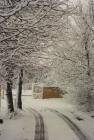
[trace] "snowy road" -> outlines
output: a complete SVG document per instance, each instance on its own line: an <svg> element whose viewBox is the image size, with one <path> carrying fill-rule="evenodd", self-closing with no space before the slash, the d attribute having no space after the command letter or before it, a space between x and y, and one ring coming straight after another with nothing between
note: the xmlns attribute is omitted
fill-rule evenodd
<svg viewBox="0 0 94 140"><path fill-rule="evenodd" d="M70 118L69 118L65 115L54 109L46 108L44 110L48 110L47 112L50 112L53 113L53 117L50 117L49 119L49 113L48 114L48 116L49 120L53 121L56 117L55 114L58 116L58 122L56 118L56 120L54 123L54 126L58 128L59 128L51 138L51 136L53 133L49 135L49 139L50 138L49 140L54 140L57 139L58 136L59 140L62 140L64 137L64 140L69 140L68 136L69 137L70 137L71 140L89 140L80 129L74 122L72 122ZM45 133L45 128L44 121L45 120L45 122L48 128L49 128L49 123L47 123L47 119L46 121L45 116L46 115L47 118L47 114L44 113L46 112L45 111L43 112L42 110L42 115L39 113L40 112L32 108L28 107L28 109L27 110L33 113L35 118L36 123L35 130L35 135L34 140L48 140L47 133L46 131ZM72 131L74 132L70 134L72 135L70 135L67 133L66 132L66 137L64 133L65 131L67 132L70 132L68 131L72 132ZM60 126L59 123L60 119L59 119L60 117L63 121L63 122ZM50 131L53 131L56 129L54 127L53 130ZM64 128L62 130L62 126L66 128ZM67 124L69 128L66 127ZM63 130L64 130L64 132L62 132ZM44 119L43 118L44 115ZM52 126L51 127L52 129ZM49 132L49 129L48 130Z"/></svg>
<svg viewBox="0 0 94 140"><path fill-rule="evenodd" d="M34 140L47 140L47 135L44 133L46 133L45 128L44 121L42 116L39 112L32 108L28 108L27 110L29 110L32 114L33 112L33 114L35 118L36 123L35 126L35 133Z"/></svg>
<svg viewBox="0 0 94 140"><path fill-rule="evenodd" d="M69 125L70 129L72 129L77 136L78 136L79 140L88 140L88 139L83 133L77 125L73 122L71 122L73 121L69 119L71 118L69 118L63 114L58 111L53 109L49 109L50 111L55 113Z"/></svg>
<svg viewBox="0 0 94 140"><path fill-rule="evenodd" d="M29 97L30 98L27 97L23 98L24 103L23 106L23 111L17 110L19 111L17 116L14 117L14 119L10 120L5 117L4 120L4 124L0 126L0 131L1 135L0 136L0 140L93 140L94 136L93 137L94 132L93 125L94 120L92 117L92 119L88 116L85 114L81 113L76 114L76 112L71 105L70 105L65 102L64 104L64 100L60 99L54 99L44 100L38 99L40 100L35 100ZM83 118L83 120L81 121L77 120L75 115L77 115Z"/></svg>

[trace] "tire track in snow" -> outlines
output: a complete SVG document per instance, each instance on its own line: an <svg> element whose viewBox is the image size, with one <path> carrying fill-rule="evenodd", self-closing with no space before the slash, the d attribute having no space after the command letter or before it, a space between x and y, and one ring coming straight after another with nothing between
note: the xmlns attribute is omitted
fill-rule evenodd
<svg viewBox="0 0 94 140"><path fill-rule="evenodd" d="M47 109L52 112L53 112L67 123L70 128L72 129L79 139L80 140L91 140L87 138L76 124L68 117L62 113L59 112L59 111L52 109Z"/></svg>
<svg viewBox="0 0 94 140"><path fill-rule="evenodd" d="M32 112L35 118L35 123L36 121L35 128L35 133L34 140L48 140L46 130L45 132L45 127L43 118L41 114L39 112L32 108L27 108L28 111Z"/></svg>

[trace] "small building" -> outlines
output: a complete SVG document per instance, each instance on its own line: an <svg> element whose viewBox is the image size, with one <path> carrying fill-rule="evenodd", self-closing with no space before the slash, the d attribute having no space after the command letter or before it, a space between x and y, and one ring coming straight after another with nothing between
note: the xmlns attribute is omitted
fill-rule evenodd
<svg viewBox="0 0 94 140"><path fill-rule="evenodd" d="M37 99L41 99L54 98L63 98L64 93L63 92L59 87L45 87L41 85L35 84L33 84L32 88L33 98Z"/></svg>
<svg viewBox="0 0 94 140"><path fill-rule="evenodd" d="M43 87L43 99L50 98L62 98L63 96L62 90L58 87Z"/></svg>

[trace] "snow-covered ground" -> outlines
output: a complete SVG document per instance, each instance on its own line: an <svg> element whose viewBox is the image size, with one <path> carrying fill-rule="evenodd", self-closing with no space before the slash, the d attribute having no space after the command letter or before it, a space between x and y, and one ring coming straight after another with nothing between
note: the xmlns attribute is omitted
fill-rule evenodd
<svg viewBox="0 0 94 140"><path fill-rule="evenodd" d="M94 123L93 112L89 114L84 112L80 112L76 110L76 108L72 105L71 105L64 99L32 99L32 96L23 96L23 111L18 111L17 115L15 115L15 117L11 119L8 118L5 114L6 107L6 103L4 99L2 99L2 105L1 116L4 120L4 124L0 124L0 140L44 140L41 138L35 138L35 133L37 116L35 116L39 113L32 111L32 108L40 113L43 118L44 125L45 129L45 140L69 140L93 140L94 138ZM56 110L69 118L69 121L61 115L54 111L56 111ZM70 121L71 120L73 124L76 124L76 126L71 126L72 125ZM82 134L78 131L78 128L80 128L80 130ZM78 127L77 129L76 127L77 125ZM83 137L86 136L86 138ZM54 110L49 110L52 109ZM40 126L40 121L39 124Z"/></svg>

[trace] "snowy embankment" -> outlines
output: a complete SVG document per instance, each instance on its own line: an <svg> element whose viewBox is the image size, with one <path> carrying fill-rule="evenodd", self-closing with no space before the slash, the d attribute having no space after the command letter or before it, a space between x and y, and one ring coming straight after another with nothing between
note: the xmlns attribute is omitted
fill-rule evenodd
<svg viewBox="0 0 94 140"><path fill-rule="evenodd" d="M79 140L79 137L75 133L70 127L65 121L56 114L48 109L51 109L56 110L65 115L74 123L78 126L83 134L84 135L86 136L88 140L93 140L94 136L94 123L93 112L90 114L84 112L80 112L76 110L76 108L72 105L69 104L64 98L60 99L43 99L45 100L39 99L32 99L32 96L23 96L23 111L18 111L17 115L12 119L7 118L7 116L5 116L5 112L6 106L5 101L6 100L2 99L2 110L1 115L4 119L4 123L1 125L0 123L0 140L35 140L35 129L37 129L35 116L34 115L32 111L32 108L39 112L42 115L44 123L46 139L53 140L63 140L61 139L68 140ZM42 133L41 130L38 130L38 131ZM37 119L37 114L35 114L36 116ZM41 123L37 124L40 125L40 124Z"/></svg>
<svg viewBox="0 0 94 140"><path fill-rule="evenodd" d="M19 111L15 112L14 117L11 119L9 115L7 114L6 109L6 103L4 99L2 101L2 108L0 117L4 119L4 123L2 124L0 124L0 140L33 140L34 138L34 133L35 121L33 116L32 113L27 112L23 110L24 111L17 110Z"/></svg>

